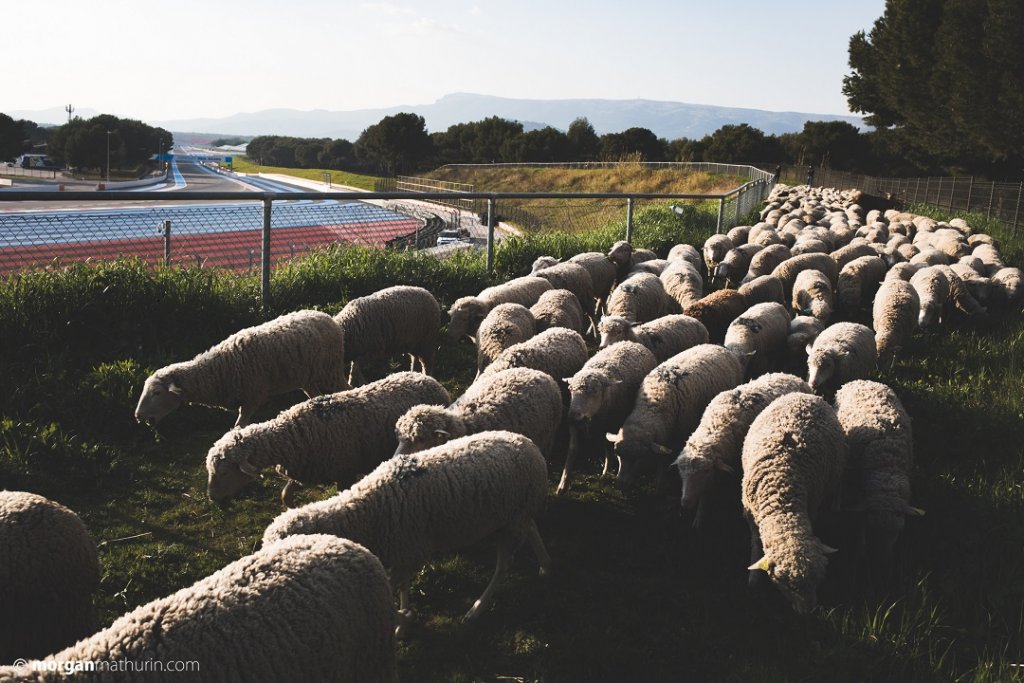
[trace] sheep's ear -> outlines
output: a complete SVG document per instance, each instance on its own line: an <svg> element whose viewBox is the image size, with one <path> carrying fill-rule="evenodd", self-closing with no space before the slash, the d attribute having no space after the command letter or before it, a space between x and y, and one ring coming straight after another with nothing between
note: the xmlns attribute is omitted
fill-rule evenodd
<svg viewBox="0 0 1024 683"><path fill-rule="evenodd" d="M244 474L255 479L260 478L260 473L249 463L247 459L242 459L238 464L239 470Z"/></svg>
<svg viewBox="0 0 1024 683"><path fill-rule="evenodd" d="M673 453L671 449L668 448L663 445L656 443L652 443L651 447L653 451L657 454L664 455L670 455Z"/></svg>
<svg viewBox="0 0 1024 683"><path fill-rule="evenodd" d="M906 516L917 517L921 517L926 515L925 510L915 507L907 505L905 512Z"/></svg>
<svg viewBox="0 0 1024 683"><path fill-rule="evenodd" d="M572 381L573 377L564 377L563 376L562 381L567 384Z"/></svg>
<svg viewBox="0 0 1024 683"><path fill-rule="evenodd" d="M178 396L182 396L184 392L179 386L172 381L167 388L168 392L174 394Z"/></svg>
<svg viewBox="0 0 1024 683"><path fill-rule="evenodd" d="M434 432L434 436L438 438L449 439L450 437L450 433L444 430L440 429L436 429Z"/></svg>
<svg viewBox="0 0 1024 683"><path fill-rule="evenodd" d="M838 552L836 548L829 546L818 540L817 542L823 554L828 555Z"/></svg>
<svg viewBox="0 0 1024 683"><path fill-rule="evenodd" d="M735 468L729 464L725 462L720 460L716 460L714 464L715 468L726 473L735 474Z"/></svg>
<svg viewBox="0 0 1024 683"><path fill-rule="evenodd" d="M606 440L613 444L618 443L619 439L619 435L615 433L606 433Z"/></svg>
<svg viewBox="0 0 1024 683"><path fill-rule="evenodd" d="M762 570L770 574L775 564L766 557L768 556L763 556L762 558L748 567L748 571Z"/></svg>
<svg viewBox="0 0 1024 683"><path fill-rule="evenodd" d="M808 343L805 348L805 351L809 357L810 354L811 356L813 345L812 343Z"/></svg>

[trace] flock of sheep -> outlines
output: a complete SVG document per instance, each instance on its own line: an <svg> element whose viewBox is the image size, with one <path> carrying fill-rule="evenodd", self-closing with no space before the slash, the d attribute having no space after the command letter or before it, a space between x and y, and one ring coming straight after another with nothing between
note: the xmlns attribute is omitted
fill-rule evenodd
<svg viewBox="0 0 1024 683"><path fill-rule="evenodd" d="M154 423L181 405L197 403L239 412L235 427L214 443L207 456L208 494L215 503L229 499L272 467L286 480L281 501L290 506L293 485L337 484L340 494L284 512L266 528L262 548L179 592L134 609L97 634L89 598L100 577L95 544L74 512L34 494L0 491L0 604L14 606L0 617L0 662L48 655L55 660L165 659L201 661L203 679L396 680L395 639L411 617L409 584L431 556L497 538L495 575L464 617L472 620L486 609L517 547L526 540L545 574L551 562L535 523L549 494L549 465L564 451L564 465L555 495L566 493L580 459L601 460L623 483L678 474L681 505L701 528L715 487L740 479L742 508L751 529L751 581L768 578L801 614L813 608L831 549L815 535L820 511L840 508L860 514L862 546L882 558L892 551L908 516L924 514L911 505L912 432L910 419L893 390L870 379L878 365L910 344L917 329L958 318L983 319L991 307L1021 307L1021 271L1003 264L996 241L956 219L946 223L895 211L862 213L856 192L777 185L758 223L710 237L701 250L681 243L664 258L620 241L607 254L585 253L563 260L541 256L530 274L453 302L443 341L441 308L430 292L418 287L391 287L349 302L337 316L303 310L239 332L193 359L161 368L146 380L135 417ZM430 374L437 346L469 336L477 346L477 379L456 401ZM365 383L361 360L402 353L413 356L413 370ZM267 398L298 389L311 397L263 423L247 424ZM56 673L0 666L0 680L50 680ZM25 620L20 605L46 618ZM51 563L53 544L67 561ZM705 295L705 281L725 285Z"/></svg>

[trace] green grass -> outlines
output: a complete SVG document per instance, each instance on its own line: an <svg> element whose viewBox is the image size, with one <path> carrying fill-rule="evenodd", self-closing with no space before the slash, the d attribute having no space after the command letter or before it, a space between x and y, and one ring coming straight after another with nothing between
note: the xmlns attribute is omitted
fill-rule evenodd
<svg viewBox="0 0 1024 683"><path fill-rule="evenodd" d="M539 526L555 563L553 575L541 580L529 549L519 552L490 612L469 628L458 621L491 577L494 550L486 544L434 560L416 579L412 599L419 619L398 653L403 681L669 681L1020 681L1024 652L1024 322L1017 313L997 316L982 328L946 328L916 336L908 352L880 371L880 379L895 388L913 418L916 460L913 502L928 514L910 522L891 565L875 572L859 571L841 544L821 592L822 608L801 619L774 595L749 595L745 589L748 550L745 524L734 506L717 508L713 526L700 536L682 524L674 501L657 495L650 486L623 492L599 476L597 462L584 462L570 495L550 501ZM205 499L205 452L234 421L227 412L188 406L167 417L157 433L134 422L132 412L146 375L167 362L190 357L237 329L304 306L335 312L349 299L391 284L418 283L433 291L445 307L455 298L526 271L535 256L607 249L624 232L624 219L589 233L554 231L504 241L496 250L496 273L487 274L481 255L470 253L442 262L426 255L340 247L317 252L274 271L270 309L258 307L258 279L192 268L148 268L136 260L29 272L0 286L0 487L34 491L76 509L101 545L102 581L96 600L104 626L126 610L184 587L253 550L268 522L279 512L277 481L269 475L223 511ZM695 208L681 218L662 205L637 209L635 243L664 253L679 240L699 245L714 228L715 210ZM472 381L475 353L466 343L440 349L437 375L454 395ZM1002 239L1004 254L1021 254L1021 242L976 216L967 220ZM266 419L302 396L297 392L265 406L255 419ZM299 490L300 504L333 494L330 486ZM376 374L405 367L397 358ZM556 459L550 471L553 485L562 464Z"/></svg>
<svg viewBox="0 0 1024 683"><path fill-rule="evenodd" d="M378 177L337 170L325 169L305 169L282 167L264 166L254 163L245 156L234 156L232 164L234 170L243 173L269 173L289 175L301 178L322 182L326 173L330 174L332 185L344 185L369 191L373 191Z"/></svg>

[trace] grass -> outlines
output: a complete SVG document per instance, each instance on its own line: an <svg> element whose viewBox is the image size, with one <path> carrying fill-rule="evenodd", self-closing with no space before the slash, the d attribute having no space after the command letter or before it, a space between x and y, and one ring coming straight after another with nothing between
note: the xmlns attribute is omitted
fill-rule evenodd
<svg viewBox="0 0 1024 683"><path fill-rule="evenodd" d="M622 491L599 477L597 462L585 462L569 496L551 500L539 526L556 565L552 577L540 579L528 548L519 552L491 610L470 628L457 621L491 578L494 550L486 544L434 560L414 582L415 629L398 650L402 681L577 681L660 680L769 681L1020 681L1024 653L1024 319L1009 313L980 328L948 328L916 336L909 351L879 373L897 391L914 420L916 461L913 502L928 514L910 522L892 564L876 572L861 572L840 544L821 593L822 608L799 618L774 595L749 595L745 588L748 549L745 524L734 506L717 509L712 528L699 535L682 523L674 502L645 487ZM420 254L346 248L323 250L274 271L272 309L259 309L257 279L192 268L149 268L136 261L56 268L23 274L0 285L0 487L38 492L76 509L99 542L103 578L96 600L104 626L131 608L184 587L253 550L264 528L278 512L278 482L267 476L223 511L205 499L205 452L234 421L229 413L189 406L167 417L157 433L134 422L132 412L146 375L161 365L193 355L235 330L303 306L336 312L346 300L390 284L418 283L435 292L442 304L527 270L534 256L605 249L623 234L624 218L585 234L558 230L506 240L496 249L496 274L487 274L480 255L471 253L442 261ZM664 206L650 205L637 210L635 243L664 253L677 241L699 244L713 229L715 212L694 207L680 217ZM454 395L471 382L475 353L466 343L441 347L436 374ZM1003 239L1003 254L1021 255L1021 242L976 215L970 223ZM298 393L277 399L255 417L264 420L302 396ZM333 494L331 486L299 490L300 504ZM396 359L376 374L405 367ZM552 485L561 469L557 457L551 468Z"/></svg>
<svg viewBox="0 0 1024 683"><path fill-rule="evenodd" d="M268 173L290 175L320 182L324 180L325 173L330 175L332 185L343 185L373 192L377 177L330 169L304 169L285 167L264 166L254 163L247 156L233 156L232 166L234 170L241 173Z"/></svg>

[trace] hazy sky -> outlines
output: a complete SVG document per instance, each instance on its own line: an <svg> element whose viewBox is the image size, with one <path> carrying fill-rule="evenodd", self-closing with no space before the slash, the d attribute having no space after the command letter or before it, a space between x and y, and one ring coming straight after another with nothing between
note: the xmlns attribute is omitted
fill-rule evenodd
<svg viewBox="0 0 1024 683"><path fill-rule="evenodd" d="M174 3L139 0L41 0L37 2L4 2L0 78L0 112L74 106L146 121L222 116L270 108L343 110L429 103L450 92L468 92L508 97L550 99L572 98L647 99L825 114L849 114L840 86L848 70L848 40L855 31L869 28L884 11L884 0L852 0L836 3L813 0L596 0L569 2L554 0L451 0L375 2L344 0L178 0Z"/></svg>

